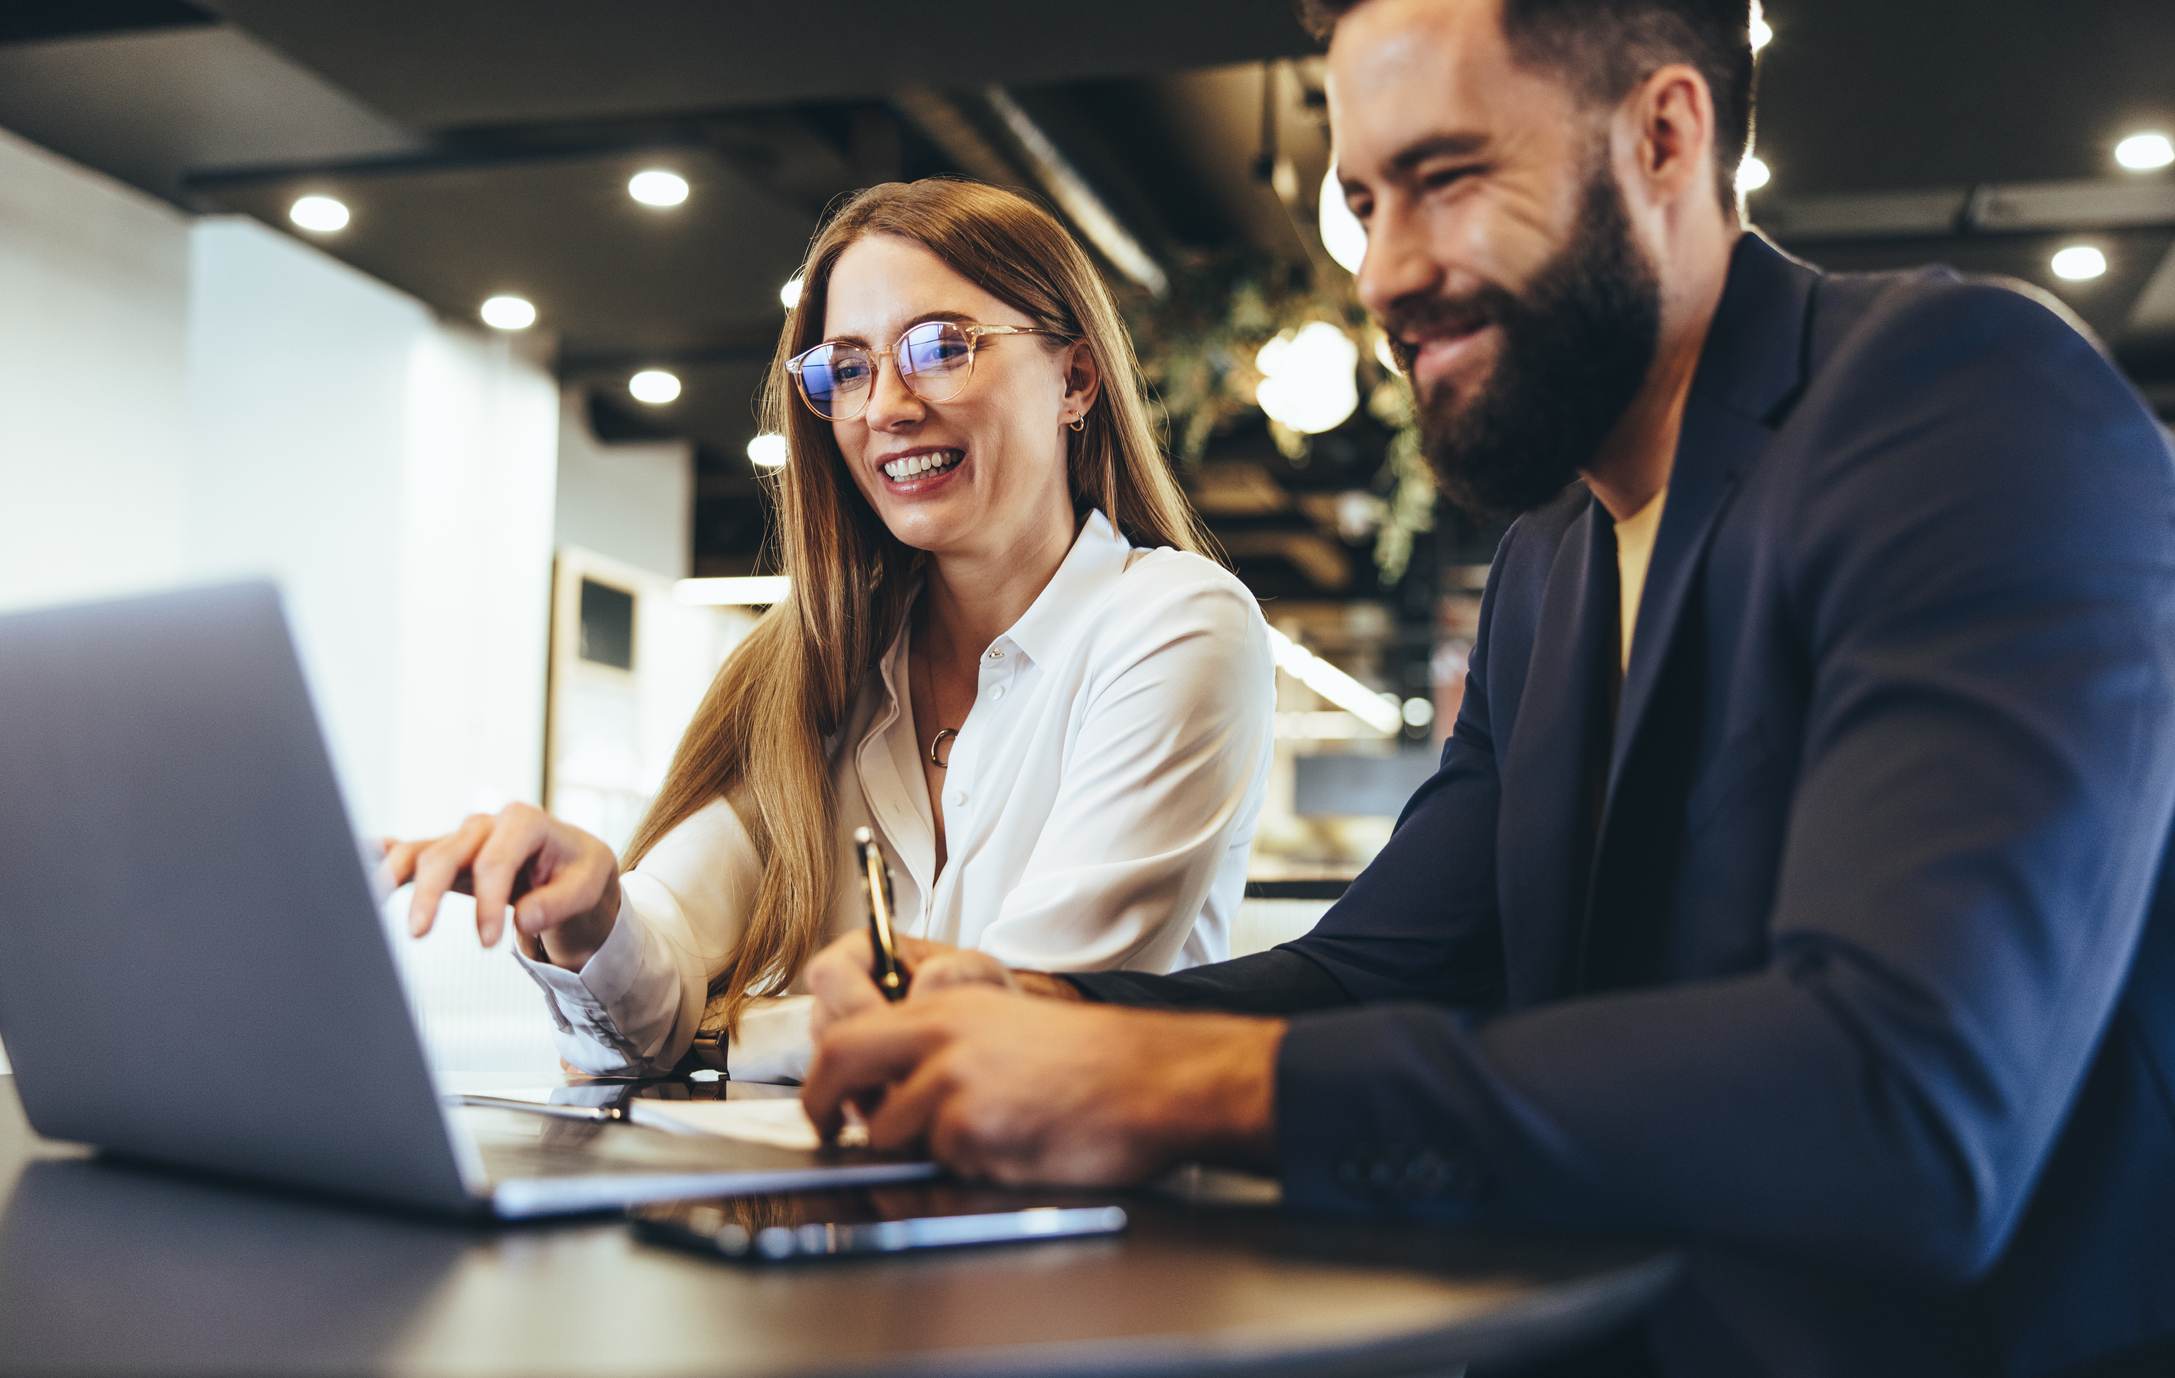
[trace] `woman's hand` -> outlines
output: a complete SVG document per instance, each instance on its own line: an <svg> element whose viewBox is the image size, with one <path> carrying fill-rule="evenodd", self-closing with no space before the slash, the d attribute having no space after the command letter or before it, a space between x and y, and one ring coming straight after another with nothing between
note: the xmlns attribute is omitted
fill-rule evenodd
<svg viewBox="0 0 2175 1378"><path fill-rule="evenodd" d="M485 947L495 946L505 927L507 907L513 906L516 940L528 953L576 971L602 946L615 923L620 901L617 857L606 843L527 804L516 803L495 815L473 814L457 830L442 837L411 841L385 840L379 878L390 888L414 881L408 924L413 937L429 933L444 895L450 892L475 896L477 933Z"/></svg>

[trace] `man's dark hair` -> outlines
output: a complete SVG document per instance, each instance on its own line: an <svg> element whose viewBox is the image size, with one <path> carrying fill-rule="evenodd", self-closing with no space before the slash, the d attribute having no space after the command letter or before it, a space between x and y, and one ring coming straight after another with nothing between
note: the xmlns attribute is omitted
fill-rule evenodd
<svg viewBox="0 0 2175 1378"><path fill-rule="evenodd" d="M1750 146L1753 123L1754 69L1750 32L1751 0L1500 0L1504 35L1515 59L1528 68L1556 72L1573 81L1588 102L1614 103L1660 67L1679 61L1692 66L1705 78L1715 106L1716 189L1725 212L1734 215L1737 205L1736 172ZM1369 0L1300 0L1301 20L1325 42L1339 21Z"/></svg>

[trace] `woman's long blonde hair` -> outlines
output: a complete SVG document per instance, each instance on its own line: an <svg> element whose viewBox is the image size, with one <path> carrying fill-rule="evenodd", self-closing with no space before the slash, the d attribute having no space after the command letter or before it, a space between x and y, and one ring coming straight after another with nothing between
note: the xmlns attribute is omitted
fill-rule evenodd
<svg viewBox="0 0 2175 1378"><path fill-rule="evenodd" d="M920 553L896 541L847 476L829 425L802 406L785 371L786 361L820 341L829 278L843 250L866 235L889 234L918 242L962 277L1025 314L1033 324L1086 343L1102 375L1100 391L1069 451L1070 486L1077 512L1099 507L1133 543L1212 554L1215 547L1175 480L1157 441L1136 356L1108 287L1081 248L1047 210L1017 193L960 179L876 185L850 198L815 236L802 267L802 292L782 333L762 402L764 429L787 437L789 459L776 478L774 537L791 587L722 666L679 746L660 793L630 841L623 864L631 868L673 828L715 799L729 798L753 837L763 875L738 946L712 987L730 1027L753 996L783 990L825 938L833 891L836 817L826 745L844 726L854 697L904 623Z"/></svg>

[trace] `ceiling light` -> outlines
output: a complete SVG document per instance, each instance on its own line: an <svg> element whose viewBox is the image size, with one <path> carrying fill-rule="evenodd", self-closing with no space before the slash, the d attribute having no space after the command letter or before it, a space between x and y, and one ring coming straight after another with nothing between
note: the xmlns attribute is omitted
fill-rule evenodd
<svg viewBox="0 0 2175 1378"><path fill-rule="evenodd" d="M803 287L803 279L796 275L782 286L779 295L780 302L788 310L796 309L801 296Z"/></svg>
<svg viewBox="0 0 2175 1378"><path fill-rule="evenodd" d="M676 400L682 392L681 380L671 372L658 369L648 369L636 373L630 378L628 386L630 394L637 400L650 405L664 405Z"/></svg>
<svg viewBox="0 0 2175 1378"><path fill-rule="evenodd" d="M1402 718L1407 726L1414 729L1423 729L1429 727L1435 720L1435 707L1429 699L1418 697L1412 697L1404 700L1402 707Z"/></svg>
<svg viewBox="0 0 2175 1378"><path fill-rule="evenodd" d="M1367 232L1350 209L1336 168L1333 164L1324 178L1320 192L1318 218L1324 248L1335 262L1349 273L1356 275L1364 259L1367 246Z"/></svg>
<svg viewBox="0 0 2175 1378"><path fill-rule="evenodd" d="M765 576L692 578L675 581L674 600L684 604L718 606L771 606L787 600L790 586L787 575Z"/></svg>
<svg viewBox="0 0 2175 1378"><path fill-rule="evenodd" d="M746 452L751 463L760 469L775 470L784 466L788 458L788 444L784 435L777 433L764 433L756 436L749 442Z"/></svg>
<svg viewBox="0 0 2175 1378"><path fill-rule="evenodd" d="M1757 156L1748 154L1740 166L1735 183L1739 192L1747 194L1762 189L1770 183L1772 176L1770 168Z"/></svg>
<svg viewBox="0 0 2175 1378"><path fill-rule="evenodd" d="M2108 269L2107 259L2101 249L2088 245L2072 245L2059 250L2051 259L2051 267L2057 276L2070 281L2086 281L2102 277Z"/></svg>
<svg viewBox="0 0 2175 1378"><path fill-rule="evenodd" d="M1255 362L1263 377L1255 392L1258 405L1274 420L1300 434L1319 434L1341 425L1357 409L1359 401L1355 372L1359 358L1359 348L1343 330L1330 322L1316 320L1294 331L1285 331L1261 347Z"/></svg>
<svg viewBox="0 0 2175 1378"><path fill-rule="evenodd" d="M526 329L535 323L537 315L535 306L524 298L513 295L497 295L483 302L480 313L485 323L496 329L510 331Z"/></svg>
<svg viewBox="0 0 2175 1378"><path fill-rule="evenodd" d="M678 174L663 169L646 169L635 174L628 183L629 194L638 202L656 208L669 208L685 203L689 194L689 183Z"/></svg>
<svg viewBox="0 0 2175 1378"><path fill-rule="evenodd" d="M310 195L297 199L290 208L289 215L291 222L305 230L317 233L334 233L346 227L351 215L344 203L330 196Z"/></svg>
<svg viewBox="0 0 2175 1378"><path fill-rule="evenodd" d="M1765 18L1763 7L1755 5L1751 13L1750 32L1751 46L1754 53L1758 53L1773 41L1774 31Z"/></svg>
<svg viewBox="0 0 2175 1378"><path fill-rule="evenodd" d="M2175 143L2167 134L2158 132L2140 132L2125 138L2115 148L2115 157L2118 164L2125 169L2138 172L2157 170L2175 164Z"/></svg>

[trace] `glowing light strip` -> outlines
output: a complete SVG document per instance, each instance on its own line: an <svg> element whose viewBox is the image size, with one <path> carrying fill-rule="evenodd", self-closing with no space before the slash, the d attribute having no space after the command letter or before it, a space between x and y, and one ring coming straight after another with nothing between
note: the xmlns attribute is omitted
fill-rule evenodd
<svg viewBox="0 0 2175 1378"><path fill-rule="evenodd" d="M1274 660L1279 669L1297 679L1322 698L1358 718L1383 736L1395 735L1400 729L1402 721L1400 709L1339 668L1272 627L1269 632Z"/></svg>
<svg viewBox="0 0 2175 1378"><path fill-rule="evenodd" d="M766 606L783 602L789 594L789 580L786 575L770 576L695 578L678 580L674 586L675 601L685 604L719 606Z"/></svg>

